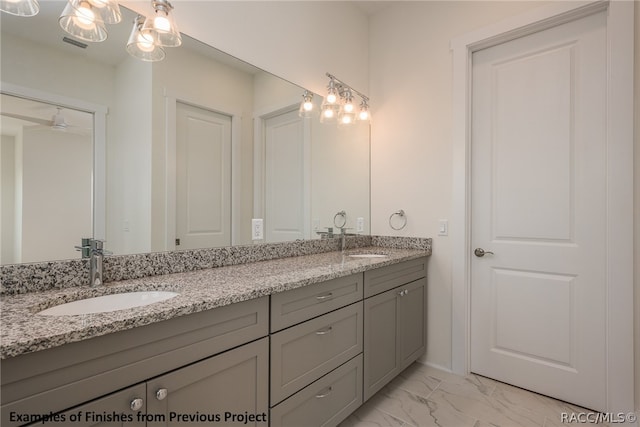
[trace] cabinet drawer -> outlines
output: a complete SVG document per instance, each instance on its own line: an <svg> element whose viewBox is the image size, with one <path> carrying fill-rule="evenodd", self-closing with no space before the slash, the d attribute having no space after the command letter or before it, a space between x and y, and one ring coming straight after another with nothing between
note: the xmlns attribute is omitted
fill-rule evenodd
<svg viewBox="0 0 640 427"><path fill-rule="evenodd" d="M271 335L271 406L276 404L362 352L363 317L362 301Z"/></svg>
<svg viewBox="0 0 640 427"><path fill-rule="evenodd" d="M359 355L271 409L271 427L288 427L335 426L361 405L362 401L362 355Z"/></svg>
<svg viewBox="0 0 640 427"><path fill-rule="evenodd" d="M271 331L274 332L340 308L363 299L363 274L355 274L349 276L335 279L282 293L271 295Z"/></svg>
<svg viewBox="0 0 640 427"><path fill-rule="evenodd" d="M383 292L403 284L408 283L426 276L426 271L427 257L421 258L396 264L381 268L364 272L364 297L366 298Z"/></svg>

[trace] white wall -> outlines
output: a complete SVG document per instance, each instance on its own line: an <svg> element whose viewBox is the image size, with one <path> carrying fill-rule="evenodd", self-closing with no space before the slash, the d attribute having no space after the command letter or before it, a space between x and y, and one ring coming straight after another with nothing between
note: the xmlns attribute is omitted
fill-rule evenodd
<svg viewBox="0 0 640 427"><path fill-rule="evenodd" d="M22 248L20 262L35 262L78 257L74 246L79 244L80 238L92 235L92 196L93 144L90 136L33 127L26 127L23 132L22 155Z"/></svg>
<svg viewBox="0 0 640 427"><path fill-rule="evenodd" d="M176 22L181 31L223 51L317 93L325 92L327 80L324 72L330 72L365 94L368 90L368 19L352 3L340 1L226 1L180 0L173 3ZM148 1L126 0L122 4L146 15L150 13Z"/></svg>
<svg viewBox="0 0 640 427"><path fill-rule="evenodd" d="M18 231L16 227L16 157L17 139L21 139L21 135L6 135L2 133L0 143L0 248L0 264L9 264L17 262L16 255L19 253L16 246Z"/></svg>
<svg viewBox="0 0 640 427"><path fill-rule="evenodd" d="M409 223L402 235L433 237L433 254L429 262L428 350L425 361L446 368L451 368L451 270L452 266L451 237L437 237L438 219L451 219L452 163L452 59L449 42L452 38L532 8L543 6L544 2L455 2L435 1L431 2L398 2L376 14L370 21L370 54L371 94L375 120L372 129L372 217L374 234L395 234L388 226L387 220L389 213L401 206L407 211ZM636 243L636 337L640 332L640 271L640 225L636 223L635 237ZM640 218L640 143L636 134L636 188L636 218ZM636 6L636 65L640 56L640 12ZM640 366L636 366L637 401L640 408ZM636 67L636 95L640 84L640 73ZM636 338L637 360L640 360L640 339ZM460 230L449 230L452 235Z"/></svg>
<svg viewBox="0 0 640 427"><path fill-rule="evenodd" d="M133 58L127 58L116 68L115 79L112 85L114 89L114 106L108 118L109 127L106 151L107 200L106 207L106 248L116 254L151 252L151 168L152 126L151 122L152 74L152 65Z"/></svg>
<svg viewBox="0 0 640 427"><path fill-rule="evenodd" d="M635 13L635 32L634 39L635 43L634 64L634 82L635 86L634 99L635 116L634 131L635 150L634 167L634 184L635 228L634 232L635 240L634 244L635 266L634 276L635 290L635 350L636 370L635 374L636 384L635 392L636 402L636 409L640 411L640 299L640 4L636 2Z"/></svg>

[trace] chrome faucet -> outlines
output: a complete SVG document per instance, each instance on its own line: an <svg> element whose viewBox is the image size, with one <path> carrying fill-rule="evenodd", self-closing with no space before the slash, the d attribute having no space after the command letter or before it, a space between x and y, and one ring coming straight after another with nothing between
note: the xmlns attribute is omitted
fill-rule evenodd
<svg viewBox="0 0 640 427"><path fill-rule="evenodd" d="M327 231L316 231L316 235L317 234L321 236L321 239L332 238L334 237L333 228L334 227L326 227L327 229Z"/></svg>
<svg viewBox="0 0 640 427"><path fill-rule="evenodd" d="M104 250L103 246L104 242L103 241L90 238L82 238L82 246L76 246L76 249L82 252L82 259L89 259L89 285L93 287L101 285L103 282L103 259L105 254L109 254L110 252Z"/></svg>
<svg viewBox="0 0 640 427"><path fill-rule="evenodd" d="M347 230L352 228L341 227L340 229L341 231L341 235L340 233L341 239L341 251L344 252L346 248L346 237L348 236L352 236L353 234L346 233L346 229Z"/></svg>

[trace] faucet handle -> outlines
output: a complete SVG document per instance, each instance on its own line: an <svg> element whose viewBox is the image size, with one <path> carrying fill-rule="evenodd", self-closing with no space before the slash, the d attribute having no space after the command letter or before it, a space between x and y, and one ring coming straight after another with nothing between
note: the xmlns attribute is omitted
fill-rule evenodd
<svg viewBox="0 0 640 427"><path fill-rule="evenodd" d="M81 242L81 246L74 246L77 251L81 251L82 253L82 258L88 258L91 256L92 244L91 245L92 239L90 238L82 238Z"/></svg>

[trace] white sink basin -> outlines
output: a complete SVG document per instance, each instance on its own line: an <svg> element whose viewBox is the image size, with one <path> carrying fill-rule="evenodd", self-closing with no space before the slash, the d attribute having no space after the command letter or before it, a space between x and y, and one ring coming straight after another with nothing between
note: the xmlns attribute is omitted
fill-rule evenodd
<svg viewBox="0 0 640 427"><path fill-rule="evenodd" d="M148 305L175 297L179 293L164 291L143 291L139 292L132 292L113 294L91 298L84 299L58 305L39 312L38 314L54 316L67 315L77 315L109 312Z"/></svg>
<svg viewBox="0 0 640 427"><path fill-rule="evenodd" d="M349 257L360 258L384 258L389 256L385 254L368 253L364 253L362 254L352 254L348 255Z"/></svg>

